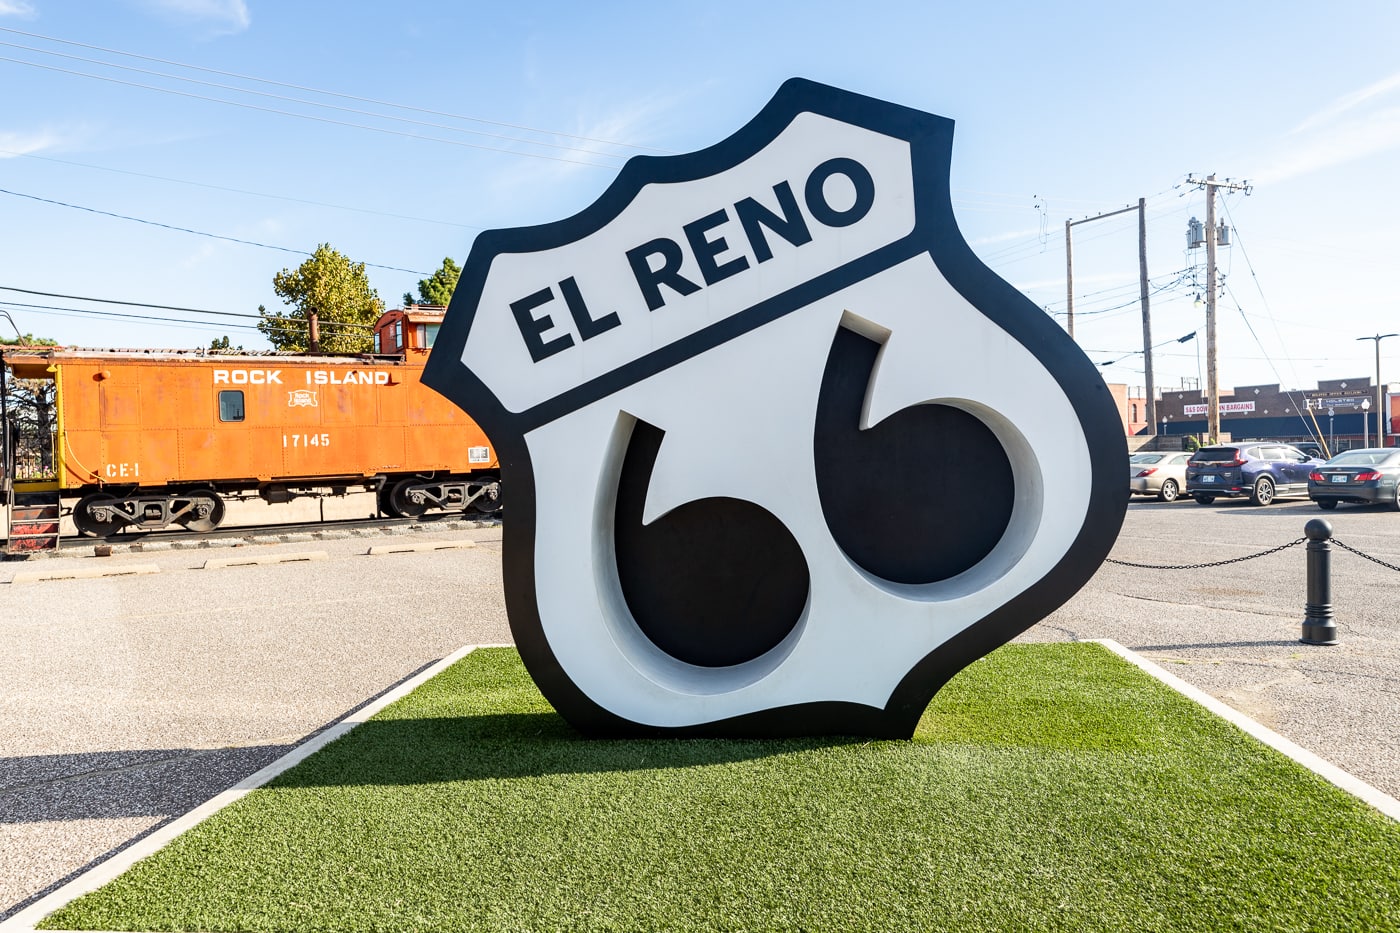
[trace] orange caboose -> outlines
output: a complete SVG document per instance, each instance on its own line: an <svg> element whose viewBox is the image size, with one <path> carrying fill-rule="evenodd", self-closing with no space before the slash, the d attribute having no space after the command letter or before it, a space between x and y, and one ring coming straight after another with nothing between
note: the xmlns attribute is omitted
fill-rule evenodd
<svg viewBox="0 0 1400 933"><path fill-rule="evenodd" d="M196 351L93 350L34 347L6 349L0 356L15 379L52 380L52 441L50 454L37 458L43 476L14 477L13 488L31 493L49 489L80 498L72 510L75 524L82 533L104 537L128 525L149 529L176 523L198 531L218 526L228 497L285 501L301 495L344 494L350 486L378 491L381 510L396 516L416 516L435 508L493 512L500 508L499 464L493 447L474 420L419 381L427 353L408 348L393 356L332 357L263 353L214 354Z"/></svg>

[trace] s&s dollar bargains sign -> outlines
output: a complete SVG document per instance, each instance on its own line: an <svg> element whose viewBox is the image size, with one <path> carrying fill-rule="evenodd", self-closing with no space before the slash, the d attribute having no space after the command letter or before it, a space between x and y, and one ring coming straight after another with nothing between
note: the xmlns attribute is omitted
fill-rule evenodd
<svg viewBox="0 0 1400 933"><path fill-rule="evenodd" d="M909 735L934 692L962 667L1023 631L1068 599L1097 569L1116 537L1125 509L1122 425L1100 375L1052 319L981 264L960 236L948 198L952 121L804 80L791 80L753 121L721 144L684 156L632 159L598 202L574 217L544 226L483 233L475 242L428 364L425 381L470 412L495 442L503 465L505 588L512 631L529 671L558 712L588 734Z"/></svg>

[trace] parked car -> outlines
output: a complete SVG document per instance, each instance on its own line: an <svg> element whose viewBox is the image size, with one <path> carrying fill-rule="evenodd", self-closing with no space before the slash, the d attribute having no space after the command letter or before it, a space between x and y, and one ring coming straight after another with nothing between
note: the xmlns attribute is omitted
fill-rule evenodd
<svg viewBox="0 0 1400 933"><path fill-rule="evenodd" d="M1141 452L1129 458L1129 477L1130 495L1152 495L1165 502L1175 501L1186 486L1185 476L1186 466L1191 457L1191 453L1159 452Z"/></svg>
<svg viewBox="0 0 1400 933"><path fill-rule="evenodd" d="M1250 442L1203 447L1193 454L1186 470L1186 492L1203 505L1210 505L1217 497L1248 497L1253 504L1261 506L1270 504L1277 496L1308 495L1309 474L1324 461L1309 456L1291 445L1266 442Z"/></svg>
<svg viewBox="0 0 1400 933"><path fill-rule="evenodd" d="M1308 486L1309 497L1323 509L1335 509L1340 502L1383 503L1400 512L1400 448L1363 448L1342 452L1311 471Z"/></svg>

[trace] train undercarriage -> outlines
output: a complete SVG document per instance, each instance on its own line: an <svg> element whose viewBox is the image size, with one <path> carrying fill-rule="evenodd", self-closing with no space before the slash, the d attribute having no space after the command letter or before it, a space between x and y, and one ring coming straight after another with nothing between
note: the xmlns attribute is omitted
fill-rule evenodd
<svg viewBox="0 0 1400 933"><path fill-rule="evenodd" d="M106 538L125 529L152 531L174 526L201 533L213 531L225 520L228 500L259 499L269 503L283 503L305 497L344 496L348 491L348 485L308 486L269 484L253 489L216 488L208 486L173 488L115 490L109 487L86 492L71 510L77 532L88 537ZM384 515L400 518L419 518L431 512L473 512L485 515L498 514L503 506L499 477L493 474L470 475L373 477L364 482L364 489L375 491L379 510Z"/></svg>

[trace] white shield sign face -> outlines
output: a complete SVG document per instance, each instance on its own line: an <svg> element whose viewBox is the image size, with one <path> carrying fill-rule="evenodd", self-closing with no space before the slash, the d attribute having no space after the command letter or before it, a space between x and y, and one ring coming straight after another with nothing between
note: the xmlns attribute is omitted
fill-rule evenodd
<svg viewBox="0 0 1400 933"><path fill-rule="evenodd" d="M1096 570L1117 536L1126 505L1119 476L1126 451L1117 411L1098 372L1050 318L979 262L957 231L948 192L953 123L943 118L802 80L792 80L750 124L717 146L685 156L633 159L594 206L554 225L483 233L471 251L424 378L471 414L498 446L509 507L504 518L504 575L511 626L526 666L559 712L587 734L909 735L934 692L962 667L1028 628L1073 595Z"/></svg>

